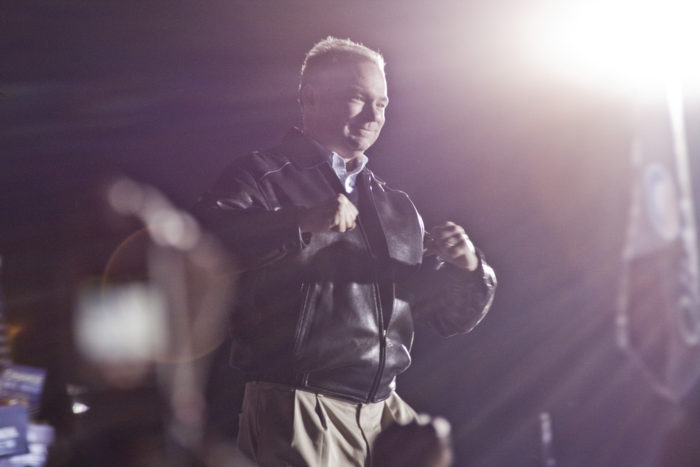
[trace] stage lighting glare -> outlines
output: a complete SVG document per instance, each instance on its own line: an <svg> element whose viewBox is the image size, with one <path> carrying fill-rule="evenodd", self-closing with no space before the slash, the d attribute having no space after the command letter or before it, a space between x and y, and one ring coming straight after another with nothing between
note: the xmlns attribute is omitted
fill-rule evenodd
<svg viewBox="0 0 700 467"><path fill-rule="evenodd" d="M186 251L194 248L201 239L200 229L196 221L188 214L175 208L168 199L155 189L149 186L140 184L128 179L120 179L107 188L107 199L111 207L117 212L124 215L135 215L141 218L146 225L149 233L155 243L164 247L170 247Z"/></svg>
<svg viewBox="0 0 700 467"><path fill-rule="evenodd" d="M134 362L150 362L165 351L169 337L167 331L167 309L165 299L158 290L145 284L128 284L104 290L88 288L82 290L78 298L74 331L78 348L86 358L98 364L120 364Z"/></svg>
<svg viewBox="0 0 700 467"><path fill-rule="evenodd" d="M109 187L107 195L109 203L118 213L126 215L132 215L138 213L144 204L145 194L139 185L132 181L127 179L121 179Z"/></svg>
<svg viewBox="0 0 700 467"><path fill-rule="evenodd" d="M697 59L694 49L700 40L700 29L694 24L700 16L700 2L693 0L578 0L552 3L534 14L531 21L526 21L527 35L537 58L548 63L548 68L578 80L602 82L635 92L655 91L662 90L670 83L682 83L685 92L700 90L700 63Z"/></svg>
<svg viewBox="0 0 700 467"><path fill-rule="evenodd" d="M81 402L73 402L72 407L72 413L76 415L82 414L85 413L90 410L89 406Z"/></svg>

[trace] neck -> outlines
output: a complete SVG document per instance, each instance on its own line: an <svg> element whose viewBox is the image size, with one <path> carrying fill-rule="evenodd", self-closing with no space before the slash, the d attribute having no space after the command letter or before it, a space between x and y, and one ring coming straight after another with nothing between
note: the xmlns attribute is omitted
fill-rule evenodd
<svg viewBox="0 0 700 467"><path fill-rule="evenodd" d="M356 169L360 163L360 156L358 155L351 158L347 158L341 155L345 161L346 165L346 170L351 171L352 171Z"/></svg>
<svg viewBox="0 0 700 467"><path fill-rule="evenodd" d="M364 153L360 151L353 151L343 147L339 147L331 143L327 143L324 139L316 136L313 131L310 131L305 128L302 133L311 138L326 149L336 153L344 159L348 170L351 170L355 168Z"/></svg>

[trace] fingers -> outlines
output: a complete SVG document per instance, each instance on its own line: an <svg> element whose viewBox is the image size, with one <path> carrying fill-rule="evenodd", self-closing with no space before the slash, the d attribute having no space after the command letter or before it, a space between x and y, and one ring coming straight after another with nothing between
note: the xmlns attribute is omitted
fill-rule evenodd
<svg viewBox="0 0 700 467"><path fill-rule="evenodd" d="M429 232L433 242L442 247L452 247L461 244L465 244L470 241L462 227L452 222L446 222L445 224L435 227Z"/></svg>
<svg viewBox="0 0 700 467"><path fill-rule="evenodd" d="M438 255L445 260L463 268L474 270L478 265L478 258L476 254L476 250L473 244L462 227L452 222L447 222L431 229L427 236L428 240L427 245L429 251Z"/></svg>
<svg viewBox="0 0 700 467"><path fill-rule="evenodd" d="M352 202L343 194L338 194L336 197L318 205L310 208L300 210L299 223L302 232L318 233L331 231L344 232L355 229L357 217L359 212Z"/></svg>
<svg viewBox="0 0 700 467"><path fill-rule="evenodd" d="M343 194L338 194L334 201L332 210L333 212L333 218L329 229L340 233L354 229L356 225L356 220L359 212L352 202Z"/></svg>

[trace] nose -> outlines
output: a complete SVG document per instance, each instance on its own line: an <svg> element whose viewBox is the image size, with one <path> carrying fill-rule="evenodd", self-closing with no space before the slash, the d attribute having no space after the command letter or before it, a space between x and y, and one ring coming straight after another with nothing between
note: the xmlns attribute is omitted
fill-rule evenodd
<svg viewBox="0 0 700 467"><path fill-rule="evenodd" d="M368 122L369 121L380 123L384 121L384 109L377 105L370 103L365 105L364 113L366 118Z"/></svg>

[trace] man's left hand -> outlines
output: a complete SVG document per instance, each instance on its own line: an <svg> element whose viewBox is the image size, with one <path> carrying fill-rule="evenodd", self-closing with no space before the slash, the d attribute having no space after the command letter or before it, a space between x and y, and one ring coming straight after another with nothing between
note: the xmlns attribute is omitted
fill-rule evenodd
<svg viewBox="0 0 700 467"><path fill-rule="evenodd" d="M479 259L476 253L476 249L462 227L452 222L447 222L441 225L433 227L426 235L425 245L428 251L437 255L446 261L456 266L473 272L479 266Z"/></svg>

